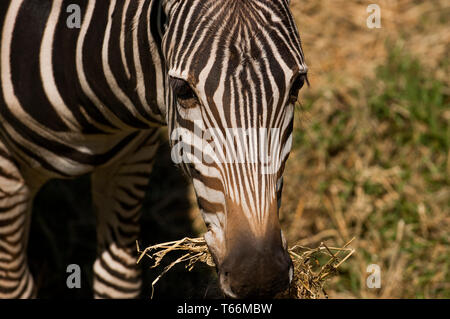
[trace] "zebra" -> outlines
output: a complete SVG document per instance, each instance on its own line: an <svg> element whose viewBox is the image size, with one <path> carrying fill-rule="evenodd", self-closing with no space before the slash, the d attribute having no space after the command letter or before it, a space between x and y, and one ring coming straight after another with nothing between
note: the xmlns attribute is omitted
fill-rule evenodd
<svg viewBox="0 0 450 319"><path fill-rule="evenodd" d="M1 77L0 112L0 298L33 298L38 294L28 266L26 252L33 199L41 187L51 179L71 179L90 173L92 195L97 222L97 256L93 266L93 293L95 298L138 298L142 287L140 267L136 265L136 241L139 237L141 208L158 148L160 131L166 125L174 160L192 182L200 211L207 229L204 237L215 263L221 290L229 298L270 297L287 288L293 278L293 267L278 217L281 200L285 164L291 150L294 112L299 92L307 80L308 71L298 30L289 7L290 0L13 0L0 2L0 73ZM253 133L231 142L224 138L228 129L277 130L267 139ZM221 148L205 147L199 132L214 131L208 138L222 138ZM68 27L69 6L78 8L81 15L79 27ZM275 169L265 171L260 160L249 161L261 148ZM242 162L225 161L224 156L237 153L244 154Z"/></svg>

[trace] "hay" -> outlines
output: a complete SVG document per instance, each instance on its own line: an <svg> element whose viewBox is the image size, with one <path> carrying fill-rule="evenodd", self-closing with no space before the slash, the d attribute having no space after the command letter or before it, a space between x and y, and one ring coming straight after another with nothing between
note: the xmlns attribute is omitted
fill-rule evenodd
<svg viewBox="0 0 450 319"><path fill-rule="evenodd" d="M294 245L289 251L291 257L294 265L294 276L290 288L276 297L280 298L307 299L312 299L329 298L324 287L327 280L333 276L338 274L338 268L354 253L354 249L348 247L354 238L341 248L333 247L329 247L322 242L317 248L313 249L299 245ZM328 260L321 266L319 258L323 256Z"/></svg>
<svg viewBox="0 0 450 319"><path fill-rule="evenodd" d="M289 249L289 253L292 259L294 266L294 277L288 290L278 295L277 298L311 299L326 298L328 297L324 287L326 280L337 274L337 269L354 253L354 249L348 248L353 239L341 248L329 247L322 242L319 247L313 249L299 245L295 245ZM204 263L211 267L215 266L205 241L203 238L185 238L180 240L154 245L142 250L136 241L137 249L139 254L138 263L146 256L153 262L150 268L155 268L159 266L164 258L171 252L181 251L185 253L167 266L163 270L152 283L152 293L151 298L153 298L155 286L162 277L171 269L178 264L186 263L185 267L190 272L198 262ZM326 263L320 266L319 259L322 255L328 258Z"/></svg>

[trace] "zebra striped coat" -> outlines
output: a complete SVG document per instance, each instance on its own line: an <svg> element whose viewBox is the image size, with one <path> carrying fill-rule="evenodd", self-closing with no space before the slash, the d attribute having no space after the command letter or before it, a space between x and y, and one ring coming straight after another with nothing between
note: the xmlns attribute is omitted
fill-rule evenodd
<svg viewBox="0 0 450 319"><path fill-rule="evenodd" d="M159 128L167 124L173 148L181 142L194 148L201 148L195 138L195 128L215 128L222 133L227 128L279 128L280 142L276 151L269 145L270 157L277 162L277 170L270 174L262 174L258 164L225 164L216 153L202 150L213 161L192 161L195 154L183 148L183 156L191 159L180 163L194 184L200 208L209 230L205 236L218 268L222 289L227 296L236 297L270 295L286 287L292 277L292 267L277 218L284 165L289 153L291 141L293 106L307 73L298 34L286 0L13 0L0 2L0 73L1 77L0 112L0 298L23 298L36 296L33 280L27 265L26 250L33 196L51 178L74 178L88 173L92 174L92 191L97 219L98 256L94 264L94 297L137 297L141 288L140 269L136 266L135 241L139 236L140 209L157 149ZM251 142L240 145L224 143L225 154L250 149ZM80 24L70 23L80 13ZM241 282L240 277L248 277L248 282ZM256 137L254 146L262 142Z"/></svg>

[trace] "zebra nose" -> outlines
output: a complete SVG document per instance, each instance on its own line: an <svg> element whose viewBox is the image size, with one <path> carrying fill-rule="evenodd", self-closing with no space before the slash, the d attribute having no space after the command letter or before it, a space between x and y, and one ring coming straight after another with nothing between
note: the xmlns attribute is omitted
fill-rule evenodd
<svg viewBox="0 0 450 319"><path fill-rule="evenodd" d="M293 269L292 261L286 251L282 248L273 253L268 253L264 255L257 254L252 256L242 256L235 258L227 258L219 269L219 279L222 290L226 296L233 298L270 298L287 289L292 279Z"/></svg>

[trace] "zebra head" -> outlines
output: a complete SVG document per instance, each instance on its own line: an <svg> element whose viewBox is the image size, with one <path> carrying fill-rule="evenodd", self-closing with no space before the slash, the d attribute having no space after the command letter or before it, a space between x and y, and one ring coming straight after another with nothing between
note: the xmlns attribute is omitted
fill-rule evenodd
<svg viewBox="0 0 450 319"><path fill-rule="evenodd" d="M289 0L170 0L164 3L168 20L162 46L167 71L166 86L166 114L173 156L192 180L200 209L208 229L205 239L216 264L222 290L229 297L252 297L271 296L288 287L293 275L292 262L287 252L287 245L282 233L278 217L283 182L282 175L291 148L294 107L300 90L306 80L307 69L305 65L298 32L289 8Z"/></svg>

